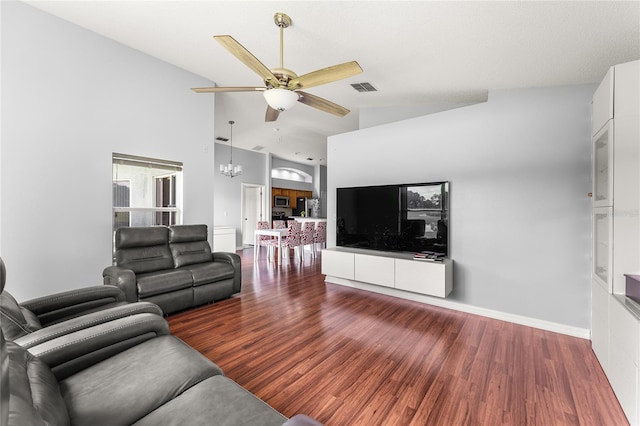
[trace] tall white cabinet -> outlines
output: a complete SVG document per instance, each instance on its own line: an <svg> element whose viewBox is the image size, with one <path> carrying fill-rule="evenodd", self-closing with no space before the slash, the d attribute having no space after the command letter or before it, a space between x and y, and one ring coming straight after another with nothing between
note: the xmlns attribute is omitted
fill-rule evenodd
<svg viewBox="0 0 640 426"><path fill-rule="evenodd" d="M593 213L592 324L591 337L593 350L602 366L627 417L632 425L640 424L640 305L625 297L625 274L640 274L640 60L615 66L610 69L594 94L592 118L593 158Z"/></svg>

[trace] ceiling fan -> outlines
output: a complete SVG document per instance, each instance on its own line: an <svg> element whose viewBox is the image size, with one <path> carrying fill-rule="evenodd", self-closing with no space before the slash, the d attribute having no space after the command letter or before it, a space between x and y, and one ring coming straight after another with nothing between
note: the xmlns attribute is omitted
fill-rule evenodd
<svg viewBox="0 0 640 426"><path fill-rule="evenodd" d="M213 37L225 48L264 80L264 86L256 87L214 87L194 88L190 89L197 93L238 92L257 91L262 92L268 105L265 118L267 122L276 121L281 111L287 110L298 102L341 117L349 113L348 109L322 98L300 90L328 83L356 75L363 71L356 61L348 62L314 71L300 76L283 66L283 30L291 24L291 19L288 15L279 12L274 14L274 22L280 29L280 68L269 69L230 35L218 35Z"/></svg>

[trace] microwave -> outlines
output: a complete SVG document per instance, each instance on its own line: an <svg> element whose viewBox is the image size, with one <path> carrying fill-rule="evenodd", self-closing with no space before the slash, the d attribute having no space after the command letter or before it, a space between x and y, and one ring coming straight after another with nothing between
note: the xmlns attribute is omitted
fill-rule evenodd
<svg viewBox="0 0 640 426"><path fill-rule="evenodd" d="M289 207L289 197L287 196L283 196L278 195L274 196L274 206L277 207Z"/></svg>

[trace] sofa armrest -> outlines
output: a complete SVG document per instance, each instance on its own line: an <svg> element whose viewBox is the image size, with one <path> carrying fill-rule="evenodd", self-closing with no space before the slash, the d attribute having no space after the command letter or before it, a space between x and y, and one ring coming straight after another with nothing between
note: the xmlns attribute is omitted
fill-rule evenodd
<svg viewBox="0 0 640 426"><path fill-rule="evenodd" d="M285 422L282 426L321 426L323 424L303 414L299 414L294 416Z"/></svg>
<svg viewBox="0 0 640 426"><path fill-rule="evenodd" d="M234 278L233 283L234 293L239 293L241 290L241 274L242 272L241 259L239 255L235 253L225 252L213 252L213 262L224 262L228 263L232 265L234 269Z"/></svg>
<svg viewBox="0 0 640 426"><path fill-rule="evenodd" d="M40 329L14 340L14 342L27 349L80 330L132 315L143 313L150 313L162 317L163 313L160 307L150 302L136 302L99 311L71 319Z"/></svg>
<svg viewBox="0 0 640 426"><path fill-rule="evenodd" d="M29 348L29 352L38 357L50 367L58 380L65 378L132 347L155 337L170 334L168 324L163 317L149 313L142 313L117 319L91 327L82 329L47 341Z"/></svg>
<svg viewBox="0 0 640 426"><path fill-rule="evenodd" d="M55 322L63 318L72 316L89 308L97 308L104 305L125 301L125 295L119 288L112 286L91 286L45 296L20 303L22 307L27 309L36 315L42 326Z"/></svg>
<svg viewBox="0 0 640 426"><path fill-rule="evenodd" d="M103 282L105 285L116 286L124 293L125 300L129 302L134 302L138 300L137 283L135 274L132 270L116 266L108 266L103 271Z"/></svg>

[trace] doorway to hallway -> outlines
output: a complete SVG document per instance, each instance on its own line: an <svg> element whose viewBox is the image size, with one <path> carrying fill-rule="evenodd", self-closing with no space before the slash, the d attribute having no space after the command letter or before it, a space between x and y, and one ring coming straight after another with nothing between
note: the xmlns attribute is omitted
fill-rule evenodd
<svg viewBox="0 0 640 426"><path fill-rule="evenodd" d="M267 215L265 203L265 185L250 184L242 183L242 243L243 247L254 245L254 230L256 229L258 221L267 220Z"/></svg>

